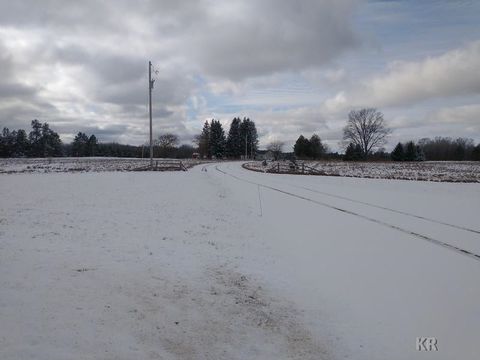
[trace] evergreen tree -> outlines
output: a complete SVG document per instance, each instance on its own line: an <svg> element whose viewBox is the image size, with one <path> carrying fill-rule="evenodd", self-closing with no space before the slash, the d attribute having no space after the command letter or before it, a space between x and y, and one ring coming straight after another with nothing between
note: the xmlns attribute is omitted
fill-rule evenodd
<svg viewBox="0 0 480 360"><path fill-rule="evenodd" d="M44 123L42 126L42 138L43 156L46 157L58 156L62 156L62 144L59 135L54 131L50 129L48 123Z"/></svg>
<svg viewBox="0 0 480 360"><path fill-rule="evenodd" d="M92 134L89 138L87 143L87 147L88 151L87 150L88 156L94 156L96 155L98 143L96 138L95 135Z"/></svg>
<svg viewBox="0 0 480 360"><path fill-rule="evenodd" d="M76 157L81 157L88 156L88 147L89 137L84 133L83 132L79 132L75 137L73 142L72 145L72 155Z"/></svg>
<svg viewBox="0 0 480 360"><path fill-rule="evenodd" d="M309 141L310 153L310 157L314 159L320 159L325 153L325 146L323 145L319 136L315 134L313 134L310 139Z"/></svg>
<svg viewBox="0 0 480 360"><path fill-rule="evenodd" d="M394 161L403 161L405 160L405 156L404 149L402 143L399 142L394 149L391 154L391 159Z"/></svg>
<svg viewBox="0 0 480 360"><path fill-rule="evenodd" d="M301 158L307 158L311 157L312 152L311 149L311 144L309 140L302 135L300 135L296 142L294 146L294 152L296 157Z"/></svg>
<svg viewBox="0 0 480 360"><path fill-rule="evenodd" d="M359 144L350 143L347 148L343 159L346 161L358 161L363 159L364 157L363 153L362 148Z"/></svg>
<svg viewBox="0 0 480 360"><path fill-rule="evenodd" d="M406 145L405 151L405 155L404 157L405 161L414 161L416 160L417 150L415 145L413 141L409 141Z"/></svg>
<svg viewBox="0 0 480 360"><path fill-rule="evenodd" d="M258 147L258 136L255 124L253 121L248 118L244 118L240 126L240 130L242 142L242 154L245 154L245 149L247 152L247 157L255 157Z"/></svg>
<svg viewBox="0 0 480 360"><path fill-rule="evenodd" d="M210 140L209 144L211 155L216 157L217 159L225 157L225 151L226 143L225 134L222 126L220 121L212 119L210 125Z"/></svg>
<svg viewBox="0 0 480 360"><path fill-rule="evenodd" d="M211 157L210 144L210 126L208 122L209 121L205 121L202 131L198 140L198 144L200 156L203 158L209 158Z"/></svg>
<svg viewBox="0 0 480 360"><path fill-rule="evenodd" d="M15 148L14 152L14 156L19 157L23 157L28 155L29 149L29 142L25 130L21 129L17 131L16 136Z"/></svg>
<svg viewBox="0 0 480 360"><path fill-rule="evenodd" d="M242 154L242 150L244 151L244 145L245 141L242 137L241 130L241 122L240 118L234 118L231 123L229 131L227 138L226 147L226 153L228 157L235 158L240 158Z"/></svg>
<svg viewBox="0 0 480 360"><path fill-rule="evenodd" d="M13 156L14 149L16 140L16 131L10 132L9 128L4 127L2 133L0 137L0 156L3 157L9 157Z"/></svg>
<svg viewBox="0 0 480 360"><path fill-rule="evenodd" d="M4 128L2 132L1 134L0 132L0 157L8 157L8 146L5 138L3 134L10 130L7 129L9 128Z"/></svg>
<svg viewBox="0 0 480 360"><path fill-rule="evenodd" d="M28 138L30 143L30 156L35 157L42 157L43 155L42 136L42 124L36 119L31 122L32 131L29 134Z"/></svg>
<svg viewBox="0 0 480 360"><path fill-rule="evenodd" d="M425 161L425 155L421 146L417 145L416 146L416 156L415 161Z"/></svg>
<svg viewBox="0 0 480 360"><path fill-rule="evenodd" d="M36 119L31 122L32 130L29 134L28 138L30 145L29 155L35 157L41 157L62 156L62 144L59 135L55 131L51 130L48 123L42 124Z"/></svg>

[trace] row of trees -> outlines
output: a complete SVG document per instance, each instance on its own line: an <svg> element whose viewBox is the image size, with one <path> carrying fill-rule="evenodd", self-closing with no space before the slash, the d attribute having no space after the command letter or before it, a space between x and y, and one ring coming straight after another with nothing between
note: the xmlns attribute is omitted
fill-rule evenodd
<svg viewBox="0 0 480 360"><path fill-rule="evenodd" d="M480 160L480 144L475 145L473 139L461 138L453 139L448 137L424 138L416 142L398 143L390 155L382 147L391 131L386 125L383 114L375 109L367 108L349 112L347 124L343 130L343 142L346 150L343 159L349 161L372 159L377 160L411 161L434 160ZM104 156L121 157L149 157L148 145L134 146L111 143L99 143L93 134L89 136L79 131L71 144L62 144L59 135L49 127L49 123L42 123L34 119L31 123L32 130L28 133L23 129L11 131L5 127L0 135L0 157ZM255 123L247 117L242 119L235 117L232 121L227 135L218 120L206 121L201 133L193 139L196 147L189 145L180 145L179 137L171 133L162 134L154 141L154 157L187 158L198 152L202 158L225 158L238 159L243 157L255 158L258 146L258 137ZM317 135L313 134L309 139L300 134L293 148L295 157L304 159L338 158L342 155L329 153L328 148ZM267 147L277 160L281 155L284 145L284 141L272 141Z"/></svg>
<svg viewBox="0 0 480 360"><path fill-rule="evenodd" d="M48 123L42 123L37 120L32 120L31 125L32 129L28 135L24 129L10 131L8 128L4 128L0 137L0 157L46 157L63 156L62 143L59 136L55 131L51 130Z"/></svg>
<svg viewBox="0 0 480 360"><path fill-rule="evenodd" d="M317 134L313 134L309 140L302 135L300 135L296 142L294 146L294 153L297 158L308 159L319 159L323 158L328 151L328 148L326 144L323 144L320 138Z"/></svg>
<svg viewBox="0 0 480 360"><path fill-rule="evenodd" d="M80 131L76 136L73 142L65 147L65 155L79 157L88 156L102 156L125 157L149 157L150 151L148 143L141 146L135 146L112 143L98 143L95 135L88 136ZM157 158L190 158L196 150L192 145L179 145L180 141L178 135L171 133L166 133L159 136L154 140L153 147L153 156Z"/></svg>
<svg viewBox="0 0 480 360"><path fill-rule="evenodd" d="M220 121L213 119L210 122L206 121L202 129L202 133L195 138L198 148L199 153L202 158L225 158L238 159L243 156L248 157L254 157L257 151L258 145L258 135L254 121L247 118L242 119L238 118L234 118L231 122L227 137Z"/></svg>
<svg viewBox="0 0 480 360"><path fill-rule="evenodd" d="M347 145L344 160L361 160L373 157L381 159L384 157L385 153L382 147L386 142L387 137L392 131L387 127L382 113L373 108L354 110L349 113L347 124L343 131L343 138ZM403 144L399 142L390 155L391 159L395 161L452 160L462 161L463 160L480 160L480 143L476 147L472 139L462 138L453 139L446 137L436 137L435 139L425 138L421 139L416 144L412 141ZM372 153L374 149L378 149L376 153Z"/></svg>
<svg viewBox="0 0 480 360"><path fill-rule="evenodd" d="M0 135L0 157L40 157L83 156L100 156L123 157L141 157L142 153L142 147L112 143L99 143L94 135L88 136L81 132L76 135L73 142L69 144L63 144L58 133L52 130L47 122L43 123L34 119L31 123L32 130L28 133L22 129L10 131L8 128L4 128Z"/></svg>
<svg viewBox="0 0 480 360"><path fill-rule="evenodd" d="M96 156L129 157L149 157L149 145L135 146L112 143L99 143L95 135L88 135L82 132L78 132L71 144L63 144L58 134L51 130L48 123L42 123L34 119L31 123L32 129L29 134L23 129L11 131L5 127L0 135L0 157L46 157L69 156L79 157ZM195 152L199 152L203 158L229 158L236 159L248 153L248 157L254 157L258 147L258 137L255 123L248 118L233 118L227 137L220 122L214 119L205 123L202 133L193 140L198 147L184 144L179 146L179 138L176 134L168 133L160 135L153 143L154 157L173 158L191 158Z"/></svg>
<svg viewBox="0 0 480 360"><path fill-rule="evenodd" d="M77 157L92 156L96 156L97 152L98 143L96 137L92 134L89 138L84 132L79 132L75 137L72 143L71 148L71 155Z"/></svg>
<svg viewBox="0 0 480 360"><path fill-rule="evenodd" d="M387 127L382 113L373 108L364 108L366 109L353 110L349 113L347 124L343 130L343 140L346 150L343 160L352 161L366 159L372 155L374 149L377 149L386 143L387 137L392 131ZM337 158L341 155L329 153L328 147L323 143L318 135L313 134L309 140L301 134L294 145L294 153L295 157L303 159ZM284 143L280 141L273 141L266 148L273 152L275 159L279 158ZM382 160L385 156L384 150L376 151L374 158Z"/></svg>
<svg viewBox="0 0 480 360"><path fill-rule="evenodd" d="M422 148L418 145L417 145L412 141L410 141L405 144L399 142L394 149L391 154L391 159L394 161L422 161L426 160L425 155Z"/></svg>
<svg viewBox="0 0 480 360"><path fill-rule="evenodd" d="M427 160L469 160L480 160L480 144L475 145L473 139L461 138L454 139L447 137L437 137L433 139L427 138L420 139L417 144L421 147Z"/></svg>
<svg viewBox="0 0 480 360"><path fill-rule="evenodd" d="M446 137L436 137L435 139L423 138L416 144L412 141L407 142L406 144L398 143L391 154L391 159L394 161L418 161L429 160L433 161L442 160L454 160L458 161L469 160L480 161L480 143L476 147L472 139L462 138L453 139Z"/></svg>

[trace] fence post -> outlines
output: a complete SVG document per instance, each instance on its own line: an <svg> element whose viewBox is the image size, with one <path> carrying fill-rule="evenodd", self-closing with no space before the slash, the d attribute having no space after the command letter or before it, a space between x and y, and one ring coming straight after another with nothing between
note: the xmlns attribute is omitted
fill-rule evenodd
<svg viewBox="0 0 480 360"><path fill-rule="evenodd" d="M280 173L280 165L281 164L277 163L277 172Z"/></svg>
<svg viewBox="0 0 480 360"><path fill-rule="evenodd" d="M302 174L304 174L305 170L305 166L303 162L302 164Z"/></svg>

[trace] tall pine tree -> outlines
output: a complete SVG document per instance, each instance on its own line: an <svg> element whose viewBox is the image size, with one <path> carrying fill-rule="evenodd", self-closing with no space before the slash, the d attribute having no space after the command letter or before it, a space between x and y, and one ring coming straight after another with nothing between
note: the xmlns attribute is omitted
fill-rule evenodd
<svg viewBox="0 0 480 360"><path fill-rule="evenodd" d="M355 144L351 142L348 146L345 152L345 154L343 160L346 161L357 161L361 160L365 157L364 156L362 148L359 144Z"/></svg>
<svg viewBox="0 0 480 360"><path fill-rule="evenodd" d="M310 145L310 157L314 159L319 159L324 156L325 151L325 147L322 143L320 138L317 134L313 134L310 139L309 141Z"/></svg>
<svg viewBox="0 0 480 360"><path fill-rule="evenodd" d="M30 146L26 132L22 129L20 129L19 131L18 129L16 136L16 140L14 156L22 157L27 156L27 155L29 151L29 146Z"/></svg>
<svg viewBox="0 0 480 360"><path fill-rule="evenodd" d="M244 140L242 139L241 126L241 122L240 118L235 117L231 122L226 144L226 153L228 157L237 159L241 157L244 146Z"/></svg>
<svg viewBox="0 0 480 360"><path fill-rule="evenodd" d="M87 135L83 132L79 132L75 137L73 142L72 145L72 155L76 157L81 157L88 156L88 143L89 139Z"/></svg>
<svg viewBox="0 0 480 360"><path fill-rule="evenodd" d="M399 142L394 149L391 154L391 159L394 161L404 161L405 157L404 149L402 143Z"/></svg>
<svg viewBox="0 0 480 360"><path fill-rule="evenodd" d="M415 145L413 141L409 141L406 145L405 154L405 158L404 156L405 161L415 161L417 156L417 150Z"/></svg>
<svg viewBox="0 0 480 360"><path fill-rule="evenodd" d="M93 133L89 138L87 144L88 151L88 156L95 156L96 152L97 152L97 148L98 144L97 139Z"/></svg>
<svg viewBox="0 0 480 360"><path fill-rule="evenodd" d="M204 158L209 158L211 157L210 144L210 125L207 120L205 122L201 134L198 141L199 152L201 157Z"/></svg>
<svg viewBox="0 0 480 360"><path fill-rule="evenodd" d="M300 135L296 142L294 146L294 153L296 157L301 158L307 158L311 157L311 145L309 140L302 135Z"/></svg>
<svg viewBox="0 0 480 360"><path fill-rule="evenodd" d="M216 157L217 159L225 157L225 151L226 143L225 134L222 126L220 121L212 119L210 125L210 137L209 146L211 155Z"/></svg>
<svg viewBox="0 0 480 360"><path fill-rule="evenodd" d="M244 156L246 152L248 158L254 158L256 154L258 147L258 136L255 124L253 121L248 118L244 118L240 126L240 131L243 144L242 149L242 153Z"/></svg>
<svg viewBox="0 0 480 360"><path fill-rule="evenodd" d="M29 137L30 147L30 156L35 157L41 157L43 156L42 149L42 142L41 144L42 136L42 124L36 119L31 122L32 130L29 134L28 139Z"/></svg>
<svg viewBox="0 0 480 360"><path fill-rule="evenodd" d="M42 135L43 157L62 156L62 143L58 134L54 131L50 129L48 123L44 123L42 126Z"/></svg>

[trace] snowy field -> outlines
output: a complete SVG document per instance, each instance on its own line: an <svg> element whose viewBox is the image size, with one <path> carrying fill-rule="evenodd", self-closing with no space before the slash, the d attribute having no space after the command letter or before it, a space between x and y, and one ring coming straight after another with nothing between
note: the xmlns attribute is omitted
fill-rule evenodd
<svg viewBox="0 0 480 360"><path fill-rule="evenodd" d="M458 161L446 161L406 162L354 162L332 161L305 161L305 165L309 166L317 170L323 175L333 176L352 177L384 179L414 180L423 181L448 182L475 182L480 183L480 162ZM262 171L276 166L277 162L269 162L266 167L262 165L262 161L246 163L247 168L257 171ZM282 168L288 169L287 163L281 161L280 164Z"/></svg>
<svg viewBox="0 0 480 360"><path fill-rule="evenodd" d="M440 183L319 176L274 175L244 170L239 162L199 165L186 172L120 172L0 174L0 359L315 359L403 360L408 359L478 359L480 326L480 223L480 184ZM416 337L437 337L438 351L428 353L416 351Z"/></svg>
<svg viewBox="0 0 480 360"><path fill-rule="evenodd" d="M39 173L62 172L94 172L117 171L129 171L149 165L150 159L130 158L87 157L73 158L75 157L63 157L61 158L14 158L0 159L0 174L4 173L8 174L17 173ZM181 161L186 167L190 167L207 161L192 159L184 159L180 160L174 159L163 159L158 158L153 161L163 163L167 161L173 162L177 162Z"/></svg>

